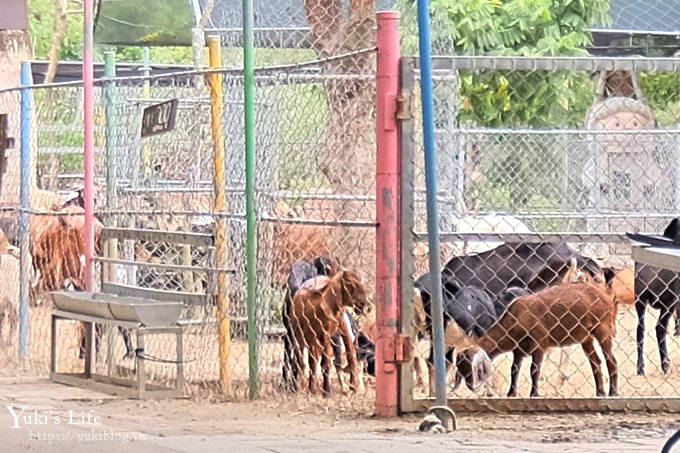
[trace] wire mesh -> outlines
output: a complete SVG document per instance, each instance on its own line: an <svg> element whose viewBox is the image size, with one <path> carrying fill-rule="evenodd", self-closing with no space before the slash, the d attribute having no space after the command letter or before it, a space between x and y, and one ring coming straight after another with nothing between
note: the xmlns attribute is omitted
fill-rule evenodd
<svg viewBox="0 0 680 453"><path fill-rule="evenodd" d="M188 294L193 302L182 311L185 391L194 397L220 394L215 291L225 291L229 300L231 397L245 398L248 392L249 364L246 285L245 182L243 79L240 71L223 71L223 114L227 203L224 212L214 208L214 138L211 132L211 103L205 71L153 77L125 77L96 81L96 158L97 280L124 287ZM284 363L284 296L293 263L321 256L332 258L341 271L346 268L369 307L373 299L375 171L375 144L373 124L374 56L370 50L347 58L365 62L364 71L343 67L342 60L323 61L309 69L290 67L256 73L256 145L257 287L256 312L259 395L285 395L282 371L290 363ZM73 85L31 89L35 125L32 145L38 152L31 195L31 225L32 279L29 362L35 372L45 373L49 366L51 291L83 291L82 131L81 88ZM174 362L177 345L175 334L147 335L142 352L132 331L98 326L96 373L127 379L136 376L136 354L144 354L148 383L173 386L178 378ZM57 337L57 369L61 372L83 372L83 327L76 321L61 321ZM3 181L5 216L2 228L14 246L18 246L18 153L10 154L10 174ZM175 127L169 133L140 137L143 108L172 99L178 99ZM212 238L210 245L183 244L159 235L135 238L102 239L102 230L111 229L199 233ZM225 220L227 227L226 267L219 267L214 244L215 222ZM9 113L10 135L18 137L18 90L0 93ZM19 295L2 306L13 323ZM341 361L335 375L346 375L341 345L336 359ZM358 395L370 406L371 400L362 379ZM228 276L225 288L216 288L218 272ZM300 403L311 404L305 389L300 389ZM317 401L323 408L331 403L323 397ZM6 349L15 361L16 347ZM344 315L338 311L335 316L345 325ZM356 339L346 347L356 352ZM334 387L332 394L341 398L343 393ZM2 254L3 265L12 257Z"/></svg>
<svg viewBox="0 0 680 453"><path fill-rule="evenodd" d="M435 60L435 121L438 154L437 173L442 253L449 396L457 402L479 397L540 396L551 398L587 398L610 395L632 398L674 397L678 384L672 365L677 346L675 316L677 273L633 264L627 232L662 233L672 219L678 217L676 160L678 133L674 99L656 97L651 80L674 80L666 89L677 90L677 72L660 69L658 61L648 60L638 70L618 71L626 62L613 59L605 63L594 59L544 58L443 57ZM430 319L423 164L418 157L422 152L417 59L404 63L405 81L413 74L414 86L407 86L412 124L404 129L406 181L412 181L404 214L412 224L411 254L414 303L406 305L414 337L421 336L414 349L414 398L430 395L428 369ZM533 358L533 365L521 368L523 356ZM647 330L638 322L647 313ZM576 273L568 273L574 258Z"/></svg>

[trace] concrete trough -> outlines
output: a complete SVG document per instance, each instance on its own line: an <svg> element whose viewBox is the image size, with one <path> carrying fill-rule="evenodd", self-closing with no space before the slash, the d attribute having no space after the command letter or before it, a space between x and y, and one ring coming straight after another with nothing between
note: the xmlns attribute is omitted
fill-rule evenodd
<svg viewBox="0 0 680 453"><path fill-rule="evenodd" d="M139 323L147 327L166 327L176 325L181 315L184 306L181 302L171 301L161 301L131 297L121 297L111 294L79 292L61 292L53 294L54 305L57 309L68 312L122 321Z"/></svg>

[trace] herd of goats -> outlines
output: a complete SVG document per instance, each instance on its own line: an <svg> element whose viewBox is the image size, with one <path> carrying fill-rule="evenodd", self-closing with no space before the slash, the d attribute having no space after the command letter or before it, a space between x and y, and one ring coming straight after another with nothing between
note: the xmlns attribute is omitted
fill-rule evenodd
<svg viewBox="0 0 680 453"><path fill-rule="evenodd" d="M507 242L487 251L450 258L441 272L447 366L455 366L455 387L464 382L472 392L486 384L491 374L491 362L500 354L511 352L513 356L508 396L516 396L518 376L523 358L531 356L531 396L539 395L538 383L543 359L548 350L580 344L591 366L597 396L605 396L600 358L594 346L596 340L604 356L609 376L609 396L617 396L618 370L613 348L619 304L634 304L637 314L637 375L644 375L645 312L648 306L660 311L655 329L662 371L667 374L670 366L666 338L670 319L679 310L680 278L676 272L638 264L635 270L604 267L562 243ZM285 329L282 378L284 386L291 391L299 391L304 376L312 393L318 392L317 367L321 367L323 395L331 394L330 367L333 362L341 388L344 393L343 373L348 372L350 389L357 390L360 370L375 376L377 366L375 352L376 328L373 308L359 274L324 256L309 260L298 260L291 265L287 278L282 317ZM63 203L54 198L46 209L67 215L33 217L30 227L30 248L35 292L61 290L67 283L73 290L82 290L83 220L82 196ZM414 281L413 301L414 325L401 327L401 332L411 338L412 350L410 356L417 379L416 383L430 390L433 384L433 347L424 361L417 352L419 342L430 337L432 332L431 275L425 274ZM17 218L0 217L0 262L4 273L18 272L17 248L19 240ZM5 319L16 326L18 289L0 296L0 332ZM672 237L680 222L675 218L664 234ZM126 337L127 356L133 350Z"/></svg>
<svg viewBox="0 0 680 453"><path fill-rule="evenodd" d="M594 346L596 340L603 353L609 377L609 396L617 396L618 373L617 362L613 349L619 304L634 304L638 316L637 339L637 375L644 375L645 312L648 305L660 312L656 331L662 371L667 374L669 366L666 338L669 321L678 307L680 280L677 273L639 264L635 272L630 268L616 269L602 266L592 259L578 253L565 244L548 242L536 243L512 242L484 252L454 257L447 262L441 273L447 367L455 366L455 388L463 381L472 392L488 384L492 360L501 354L511 352L513 356L508 396L517 396L518 376L523 358L531 356L531 397L537 396L542 361L549 350L580 344L592 369L597 397L605 396L600 358ZM332 362L344 394L343 372L349 372L350 390L356 390L360 370L375 376L375 318L368 315L372 308L358 274L343 268L328 258L320 256L311 261L299 260L290 269L283 308L284 336L283 383L292 392L300 390L305 377L310 393L318 393L317 366L321 367L323 396L331 395L330 368ZM431 335L431 274L425 274L415 281L413 303L414 321L412 326L402 326L402 332L412 338L411 358L418 384L433 392L433 349L431 341L426 373L416 350L419 341ZM343 367L342 346L346 352L347 366ZM678 221L674 220L669 228L677 228ZM365 320L360 327L355 317ZM305 348L308 356L306 367L304 359Z"/></svg>

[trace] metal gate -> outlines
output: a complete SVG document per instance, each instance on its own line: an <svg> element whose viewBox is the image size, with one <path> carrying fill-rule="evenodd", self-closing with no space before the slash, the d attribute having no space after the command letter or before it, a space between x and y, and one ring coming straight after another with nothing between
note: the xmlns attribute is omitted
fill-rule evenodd
<svg viewBox="0 0 680 453"><path fill-rule="evenodd" d="M434 57L435 122L437 138L438 191L442 267L453 257L488 251L507 242L549 242L568 246L571 250L612 270L633 269L626 231L660 232L679 213L676 207L680 186L676 165L679 156L680 117L675 117L672 105L652 108L658 127L641 126L633 110L612 128L586 127L595 92L591 75L603 71L637 71L647 74L679 74L680 59L533 57ZM597 397L589 359L578 344L552 349L545 356L539 381L540 397L529 397L529 357L520 370L517 397L507 397L512 353L503 353L494 359L487 384L472 392L463 384L453 390L455 365L450 368L447 379L449 403L455 411L680 410L680 370L680 341L671 324L667 340L672 370L662 373L654 330L659 311L648 308L644 342L645 376L636 374L636 328L638 321L632 292L618 306L612 352L618 363L618 397ZM423 341L417 339L419 313L413 309L414 281L428 272L421 115L417 58L401 59L401 107L398 113L401 124L402 173L402 264L401 333L412 338L413 356L401 369L400 405L403 412L424 410L435 402L427 390L428 331ZM611 161L610 153L629 167L615 171L599 168L600 163ZM419 384L413 365L417 362L424 366L425 386ZM617 291L632 290L632 280L623 282L619 273ZM605 391L609 388L605 359L601 364ZM642 176L622 181L622 173ZM629 103L644 105L644 99ZM637 296L647 288L637 288Z"/></svg>

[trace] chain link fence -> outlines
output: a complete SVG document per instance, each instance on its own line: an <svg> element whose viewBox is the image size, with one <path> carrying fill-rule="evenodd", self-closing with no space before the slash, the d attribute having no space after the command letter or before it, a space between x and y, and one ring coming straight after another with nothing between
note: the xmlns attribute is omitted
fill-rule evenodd
<svg viewBox="0 0 680 453"><path fill-rule="evenodd" d="M158 76L114 78L96 81L96 157L97 287L103 272L106 284L209 297L186 307L180 320L184 325L184 380L187 393L192 396L219 395L219 377L217 311L213 298L218 272L228 276L224 290L229 301L231 396L244 399L248 393L249 360L257 366L260 396L284 395L283 369L292 365L284 361L284 299L293 263L320 257L332 259L340 269L351 269L370 306L374 294L375 160L373 50L367 49L343 58L259 71L256 76L256 141L257 293L256 298L257 358L248 356L243 78L239 71L217 71L222 77L222 119L226 157L226 210L216 210L214 137L211 131L211 100L205 71ZM32 372L45 373L49 368L51 291L83 290L82 265L84 220L81 187L63 182L64 171L82 178L82 139L81 87L52 85L30 89L33 106L32 149L39 149L31 189L30 230L33 271L29 327L29 361ZM98 328L96 373L126 378L135 376L136 339L123 329ZM10 134L17 138L17 152L10 152L10 169L3 182L3 229L13 246L19 246L16 222L19 211L18 146L19 90L2 92L3 111L9 111ZM177 378L173 361L177 345L174 334L148 336L143 350L149 382L172 386ZM59 372L83 372L82 328L79 322L60 322L57 344ZM140 134L143 108L173 99L179 100L174 128L169 132L142 138ZM213 237L209 244L183 245L158 237L112 241L101 233L109 228L163 232L193 232ZM341 390L334 388L335 403L356 409L358 402L373 403L363 377L356 398L343 400ZM217 267L215 223L226 221L226 267ZM16 330L5 335L13 347L5 349L14 371L18 368ZM349 58L363 61L365 73L341 68ZM8 296L7 312L18 313L18 294ZM310 405L306 391L300 390L299 404ZM18 265L6 270L18 282ZM367 309L369 320L359 320L370 329L372 310ZM294 349L304 350L307 345L294 343ZM330 400L317 400L325 408ZM344 363L335 374L344 374ZM2 255L4 265L11 255Z"/></svg>
<svg viewBox="0 0 680 453"><path fill-rule="evenodd" d="M609 394L607 370L614 381L612 392L625 399L675 397L679 384L672 363L678 349L675 323L676 273L633 264L627 231L661 234L672 219L678 216L678 118L673 101L652 105L638 80L648 77L677 78L678 60L629 59L486 57L435 57L434 80L438 191L449 393L457 407L492 407L494 398L508 396L572 399L559 407L569 407L576 400ZM403 61L402 81L411 119L403 122L404 212L405 249L412 251L405 261L404 323L417 341L406 381L416 400L430 395L428 372L430 314L425 202L422 154L417 58ZM534 359L531 366L520 367L525 356ZM640 322L647 310L647 329ZM574 258L577 272L568 273ZM498 404L514 408L509 399ZM539 407L528 401L524 407ZM646 349L638 353L638 342Z"/></svg>

